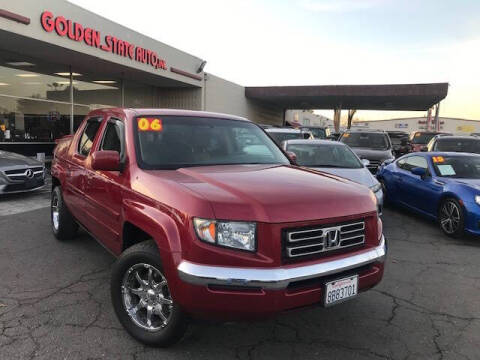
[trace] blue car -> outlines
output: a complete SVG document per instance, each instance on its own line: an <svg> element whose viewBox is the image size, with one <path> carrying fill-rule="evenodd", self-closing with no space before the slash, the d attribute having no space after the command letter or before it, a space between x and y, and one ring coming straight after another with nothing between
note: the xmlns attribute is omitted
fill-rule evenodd
<svg viewBox="0 0 480 360"><path fill-rule="evenodd" d="M433 219L437 220L443 232L452 237L460 237L465 232L480 235L480 155L466 153L444 152L427 152L425 153L411 153L382 165L377 173L377 177L382 185L386 198L389 203L400 205Z"/></svg>

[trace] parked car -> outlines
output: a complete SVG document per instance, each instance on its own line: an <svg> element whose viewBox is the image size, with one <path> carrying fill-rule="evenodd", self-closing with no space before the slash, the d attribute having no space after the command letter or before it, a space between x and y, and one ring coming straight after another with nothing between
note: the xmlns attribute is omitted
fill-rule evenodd
<svg viewBox="0 0 480 360"><path fill-rule="evenodd" d="M283 141L294 139L312 139L314 138L311 132L298 129L290 128L267 128L265 130L276 143L280 146Z"/></svg>
<svg viewBox="0 0 480 360"><path fill-rule="evenodd" d="M392 154L393 148L389 136L385 131L377 130L365 130L348 130L342 134L339 140L340 141L348 145L360 158L369 160L367 167L374 175L378 168L384 161L388 161L394 159L393 152Z"/></svg>
<svg viewBox="0 0 480 360"><path fill-rule="evenodd" d="M436 136L431 139L427 146L427 150L430 152L434 151L453 152L480 153L480 138L469 136Z"/></svg>
<svg viewBox="0 0 480 360"><path fill-rule="evenodd" d="M399 131L387 131L388 134L392 144L394 157L398 157L404 155L412 151L412 145L410 144L409 135L407 132Z"/></svg>
<svg viewBox="0 0 480 360"><path fill-rule="evenodd" d="M341 136L344 133L342 132L332 132L329 137L329 139L334 141L338 141Z"/></svg>
<svg viewBox="0 0 480 360"><path fill-rule="evenodd" d="M412 132L410 136L410 141L412 145L412 152L426 151L427 149L426 145L427 145L432 138L438 135L453 135L449 133L440 132L418 131L414 132Z"/></svg>
<svg viewBox="0 0 480 360"><path fill-rule="evenodd" d="M0 194L7 194L33 191L42 188L45 184L45 169L44 164L34 159L15 153L4 151L0 151Z"/></svg>
<svg viewBox="0 0 480 360"><path fill-rule="evenodd" d="M312 133L313 137L316 139L327 139L331 136L331 132L329 128L328 127L316 126L302 126L300 129L304 131Z"/></svg>
<svg viewBox="0 0 480 360"><path fill-rule="evenodd" d="M346 145L340 142L334 142L326 140L288 140L283 143L283 149L294 156L295 160L298 165L303 166L342 177L348 179L365 186L372 190L376 196L379 212L381 215L383 204L383 194L381 185L366 167L370 163L365 158L362 162L355 153Z"/></svg>
<svg viewBox="0 0 480 360"><path fill-rule="evenodd" d="M111 293L113 307L121 324L137 340L150 345L167 346L179 340L185 332L189 316L230 319L256 318L310 305L333 305L377 284L382 279L386 249L375 197L371 191L344 179L294 166L283 152L259 126L243 118L214 113L159 109L99 109L89 113L74 136L58 141L52 166L52 193L51 220L53 233L60 241L73 237L80 224L118 258L112 268ZM238 133L258 138L256 147L237 141Z"/></svg>
<svg viewBox="0 0 480 360"><path fill-rule="evenodd" d="M480 133L474 133L476 132L469 134L472 136L480 136Z"/></svg>
<svg viewBox="0 0 480 360"><path fill-rule="evenodd" d="M459 237L466 231L470 233L480 235L480 192L479 188L480 180L480 155L472 154L445 152L428 152L426 153L414 153L406 155L393 162L385 165L380 168L377 176L382 184L386 198L388 202L400 205L433 219L437 220L443 232L451 237Z"/></svg>

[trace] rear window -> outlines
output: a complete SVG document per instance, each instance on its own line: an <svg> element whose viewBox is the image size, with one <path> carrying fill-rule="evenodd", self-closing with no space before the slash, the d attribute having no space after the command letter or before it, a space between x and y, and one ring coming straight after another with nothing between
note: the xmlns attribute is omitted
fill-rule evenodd
<svg viewBox="0 0 480 360"><path fill-rule="evenodd" d="M269 132L267 131L274 141L279 145L284 141L289 140L299 139L303 139L304 137L302 133L300 132Z"/></svg>
<svg viewBox="0 0 480 360"><path fill-rule="evenodd" d="M305 130L307 130L311 132L316 139L326 139L329 135L326 130L328 129L320 128L305 128Z"/></svg>
<svg viewBox="0 0 480 360"><path fill-rule="evenodd" d="M454 152L480 153L480 139L445 139L440 138L436 140L435 151Z"/></svg>
<svg viewBox="0 0 480 360"><path fill-rule="evenodd" d="M352 132L350 133L346 133L341 137L340 141L352 147L366 148L378 150L386 150L390 147L387 139L387 135L383 133L356 133Z"/></svg>
<svg viewBox="0 0 480 360"><path fill-rule="evenodd" d="M412 139L411 139L413 144L426 144L435 136L442 133L439 133L431 132L425 133L418 132L413 135Z"/></svg>

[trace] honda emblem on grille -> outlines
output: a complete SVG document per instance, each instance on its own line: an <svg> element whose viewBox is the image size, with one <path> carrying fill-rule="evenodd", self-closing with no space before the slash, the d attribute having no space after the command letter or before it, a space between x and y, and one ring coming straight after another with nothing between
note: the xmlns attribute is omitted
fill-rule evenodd
<svg viewBox="0 0 480 360"><path fill-rule="evenodd" d="M338 229L330 229L325 232L324 237L325 241L325 245L324 243L325 248L334 248L339 246L340 244L340 230Z"/></svg>
<svg viewBox="0 0 480 360"><path fill-rule="evenodd" d="M32 170L31 169L27 169L25 173L26 177L28 178L32 178L34 174Z"/></svg>

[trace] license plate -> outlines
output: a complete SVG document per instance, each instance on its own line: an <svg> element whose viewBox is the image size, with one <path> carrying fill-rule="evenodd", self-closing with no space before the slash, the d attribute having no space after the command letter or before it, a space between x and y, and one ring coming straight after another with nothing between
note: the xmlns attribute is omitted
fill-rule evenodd
<svg viewBox="0 0 480 360"><path fill-rule="evenodd" d="M358 292L358 275L354 275L349 277L329 282L325 284L325 297L324 302L325 306L329 306L346 300L356 296Z"/></svg>

